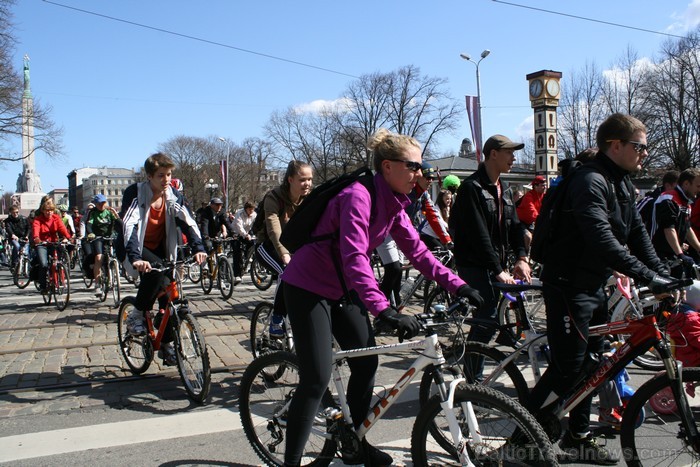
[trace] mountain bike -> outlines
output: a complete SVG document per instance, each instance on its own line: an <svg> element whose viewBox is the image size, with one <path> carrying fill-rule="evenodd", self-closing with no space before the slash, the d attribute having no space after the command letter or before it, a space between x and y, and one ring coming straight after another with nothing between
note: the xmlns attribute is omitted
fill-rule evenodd
<svg viewBox="0 0 700 467"><path fill-rule="evenodd" d="M223 250L223 245L232 239L211 238L213 247L212 251L208 253L207 259L204 263L200 265L200 278L202 290L205 294L209 294L213 287L213 281L216 280L220 292L223 298L227 300L232 296L234 279L232 266Z"/></svg>
<svg viewBox="0 0 700 467"><path fill-rule="evenodd" d="M20 239L19 241L20 247L17 261L12 269L13 282L19 289L25 289L31 280L30 276L31 262L27 253L27 249L28 239Z"/></svg>
<svg viewBox="0 0 700 467"><path fill-rule="evenodd" d="M48 267L46 271L46 281L48 293L42 294L42 298L45 304L50 304L52 296L56 307L60 311L65 310L70 298L70 283L68 270L68 266L65 262L65 247L63 242L41 242L37 246L46 246L48 253Z"/></svg>
<svg viewBox="0 0 700 467"><path fill-rule="evenodd" d="M428 297L432 291L436 288L433 282L427 279L420 273L414 277L409 275L405 278L400 291L400 299L396 307L400 310L407 306L410 300L414 295L421 299ZM444 266L451 267L454 255L450 249L438 248L430 251Z"/></svg>
<svg viewBox="0 0 700 467"><path fill-rule="evenodd" d="M700 461L700 435L695 414L700 413L700 391L695 391L700 382L700 368L685 368L673 358L669 343L660 329L655 314L644 316L589 327L589 336L609 336L622 335L627 336L614 353L604 358L590 372L581 375L581 380L567 393L558 399L555 415L539 418L551 438L559 438L561 434L560 420L576 405L618 374L630 363L653 348L663 362L664 370L638 388L627 404L623 412L621 428L621 446L628 465L641 466L643 461L658 465L697 465ZM485 367L481 383L489 385L500 378L504 387L518 383L508 383L508 377L503 373L506 367L514 368L512 354L492 368ZM678 280L670 284L665 291L670 292L692 284L692 280ZM499 286L511 292L518 292L519 288L526 289L527 285L505 285ZM463 365L467 381L477 376L472 372L470 377L469 365ZM642 430L636 428L645 423ZM513 353L522 353L521 348ZM547 337L541 335L540 342Z"/></svg>
<svg viewBox="0 0 700 467"><path fill-rule="evenodd" d="M464 379L456 378L447 383L441 371L446 363L429 319L422 315L421 320L426 337L418 340L333 353L332 386L324 395L302 458L302 465L328 465L336 456L358 458L362 439L400 396L417 374L429 366L439 391L418 413L411 435L411 453L415 465L464 465L509 463L530 456L531 464L556 465L556 458L550 441L533 417L515 401L489 388L462 384ZM295 353L276 352L260 356L249 365L241 379L239 404L242 424L246 435L257 455L268 465L282 465L284 457L287 411L298 382L299 365ZM392 388L381 395L359 427L355 429L347 404L341 369L349 359L370 355L380 355L412 349L417 355L415 361ZM524 435L515 442L509 438L517 430Z"/></svg>
<svg viewBox="0 0 700 467"><path fill-rule="evenodd" d="M87 239L83 238L76 241L76 252L78 259L78 266L82 273L82 279L84 284L86 288L90 288L93 282L91 267L91 265L86 269L90 269L89 276L84 268L85 253L85 249L82 242L87 242Z"/></svg>
<svg viewBox="0 0 700 467"><path fill-rule="evenodd" d="M113 238L105 237L95 237L102 240L103 249L101 271L99 282L99 293L98 297L101 303L105 301L110 293L114 302L114 307L119 307L121 290L120 277L120 269L118 261L113 253Z"/></svg>
<svg viewBox="0 0 700 467"><path fill-rule="evenodd" d="M139 375L147 371L153 360L155 351L161 348L164 337L169 330L173 335L179 373L189 397L195 402L202 403L206 400L210 389L211 371L207 348L201 328L190 311L187 300L181 297L177 282L173 277L174 271L179 262L165 262L162 268L154 268L153 270L164 272L171 281L167 287L161 291L158 297L167 296L167 304L163 309L144 313L148 330L144 336L133 336L127 332L126 323L130 312L135 309L135 297L125 297L120 306L118 320L118 345L127 365L133 373Z"/></svg>

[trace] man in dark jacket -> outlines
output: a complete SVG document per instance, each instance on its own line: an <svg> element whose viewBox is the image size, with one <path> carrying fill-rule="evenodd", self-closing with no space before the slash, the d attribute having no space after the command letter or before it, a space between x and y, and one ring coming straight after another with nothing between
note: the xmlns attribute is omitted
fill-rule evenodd
<svg viewBox="0 0 700 467"><path fill-rule="evenodd" d="M449 221L449 225L454 243L454 250L458 275L472 287L478 290L485 303L477 312L476 317L496 321L499 292L493 289L491 282L514 283L514 278L508 269L507 258L511 248L517 258L513 272L515 276L530 281L530 271L524 246L524 229L517 217L511 190L506 182L499 176L510 171L514 161L514 151L522 149L525 144L513 142L503 135L494 135L487 140L483 148L484 162L480 164L476 172L464 180L459 187ZM487 343L495 333L495 328L490 329L483 326L473 326L468 339Z"/></svg>
<svg viewBox="0 0 700 467"><path fill-rule="evenodd" d="M640 170L642 158L646 155L646 129L643 123L631 116L614 113L600 125L596 137L599 151L594 160L577 169L574 173L564 197L557 230L545 256L541 277L547 314L547 329L552 362L533 390L528 404L531 411L549 412L549 407L541 408L552 391L560 395L571 389L584 369L589 353L602 350L602 340L588 336L589 326L607 322L607 305L603 285L614 270L646 283L668 283L668 272L656 255L634 203L635 193L628 173ZM580 402L569 414L569 429L560 445L575 460L613 466L619 460L590 437L589 425L592 395Z"/></svg>
<svg viewBox="0 0 700 467"><path fill-rule="evenodd" d="M207 252L212 252L212 243L210 239L219 235L223 238L227 237L228 231L234 231L222 209L223 203L221 199L216 197L211 199L210 205L201 212L201 216L199 220L199 228L204 241L205 248Z"/></svg>
<svg viewBox="0 0 700 467"><path fill-rule="evenodd" d="M11 265L13 268L18 259L19 251L20 247L19 240L29 238L30 230L29 222L25 217L20 215L17 206L12 206L9 211L9 216L5 222L7 237L12 245L12 254ZM24 247L28 249L28 244Z"/></svg>

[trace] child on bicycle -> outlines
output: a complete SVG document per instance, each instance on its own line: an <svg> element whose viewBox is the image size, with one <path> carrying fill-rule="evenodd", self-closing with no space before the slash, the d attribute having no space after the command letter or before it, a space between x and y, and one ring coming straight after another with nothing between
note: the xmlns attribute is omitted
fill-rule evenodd
<svg viewBox="0 0 700 467"><path fill-rule="evenodd" d="M369 142L369 149L373 152L375 173L370 190L357 181L344 189L329 202L313 232L315 236L338 232L333 238L307 244L296 251L281 277L284 297L298 355L300 380L291 402L287 419L285 465L298 465L323 394L330 380L333 337L343 350L376 345L370 321L370 314L398 331L400 339L413 337L419 332L419 323L413 316L400 313L394 309L379 288L370 263L371 252L390 234L415 267L428 278L436 281L450 292L465 297L478 306L482 302L479 294L435 259L420 238L404 210L410 201L407 195L414 188L421 169L421 147L414 138L380 129ZM369 409L378 361L376 356L353 358L349 363L351 372L348 384L348 403L354 424L358 426L363 422ZM345 463L364 463L368 465L387 465L392 463L391 457L363 440L364 459L344 458Z"/></svg>
<svg viewBox="0 0 700 467"><path fill-rule="evenodd" d="M141 282L136 296L135 309L127 318L127 329L130 334L138 336L146 334L146 327L144 313L151 309L159 292L168 285L169 279L161 272L151 270L164 260L176 261L179 236L178 226L188 239L188 244L195 253L195 259L201 265L206 259L202 239L195 221L184 204L182 194L171 188L172 171L175 165L169 157L162 153L155 153L145 161L144 167L147 177L147 181L131 185L125 190L122 202L123 240L126 256L124 263L125 268L130 275L134 276L137 270L141 275ZM161 355L165 365L176 365L176 358L171 336L165 335ZM170 337L170 342L166 341Z"/></svg>

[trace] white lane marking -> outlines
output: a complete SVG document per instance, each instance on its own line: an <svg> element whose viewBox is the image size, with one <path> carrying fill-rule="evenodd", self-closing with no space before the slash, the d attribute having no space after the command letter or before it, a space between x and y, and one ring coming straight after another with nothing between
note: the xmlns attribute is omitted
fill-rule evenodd
<svg viewBox="0 0 700 467"><path fill-rule="evenodd" d="M240 418L237 412L225 409L216 409L207 411L149 418L50 431L9 436L0 439L0 462L6 462L68 453L93 449L97 449L199 435L241 429Z"/></svg>

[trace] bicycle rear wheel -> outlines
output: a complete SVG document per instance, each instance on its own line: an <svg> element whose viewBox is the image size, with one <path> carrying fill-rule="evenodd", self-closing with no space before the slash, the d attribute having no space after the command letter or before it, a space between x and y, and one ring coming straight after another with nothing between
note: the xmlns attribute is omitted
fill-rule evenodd
<svg viewBox="0 0 700 467"><path fill-rule="evenodd" d="M542 428L528 411L515 401L497 391L479 385L463 385L454 394L453 411L459 424L469 457L477 465L557 465L556 455L553 446ZM414 465L429 466L459 465L457 449L452 441L444 411L441 406L439 396L433 396L419 412L414 425L411 438L411 451ZM472 408L478 424L476 428L481 436L480 443L472 438L468 420L470 407Z"/></svg>
<svg viewBox="0 0 700 467"><path fill-rule="evenodd" d="M135 297L125 297L122 301L119 309L118 322L118 344L125 361L134 374L142 374L149 368L154 356L154 352L153 347L148 335L140 336L133 336L128 333L126 324L130 312L135 309Z"/></svg>
<svg viewBox="0 0 700 467"><path fill-rule="evenodd" d="M231 265L229 261L224 255L218 258L218 263L217 284L222 297L226 300L232 296L233 290L233 273Z"/></svg>
<svg viewBox="0 0 700 467"><path fill-rule="evenodd" d="M70 283L68 271L63 263L59 262L56 267L54 278L53 292L54 302L58 310L62 312L66 308L70 298Z"/></svg>
<svg viewBox="0 0 700 467"><path fill-rule="evenodd" d="M700 440L691 440L681 418L681 411L673 393L668 375L664 372L656 376L637 389L624 410L620 442L628 466L653 465L657 466L696 465L700 464ZM700 410L700 368L683 368L682 373L683 389L688 400L689 418L697 430ZM644 420L643 425L635 428L641 416Z"/></svg>
<svg viewBox="0 0 700 467"><path fill-rule="evenodd" d="M274 280L274 275L268 271L266 267L258 260L257 255L254 254L252 260L250 268L251 279L255 287L262 291L266 290L270 288Z"/></svg>
<svg viewBox="0 0 700 467"><path fill-rule="evenodd" d="M190 398L197 403L204 403L209 395L211 376L210 363L204 337L196 320L183 306L177 312L181 319L177 334L179 343L177 355L178 369L185 388Z"/></svg>
<svg viewBox="0 0 700 467"><path fill-rule="evenodd" d="M117 261L114 259L110 259L109 266L109 280L111 292L115 307L118 307L120 302L120 280L119 267Z"/></svg>
<svg viewBox="0 0 700 467"><path fill-rule="evenodd" d="M288 352L276 352L259 357L252 361L243 374L240 385L239 407L242 425L245 433L255 452L267 466L281 466L284 462L288 405L298 384L299 378L297 356ZM326 419L319 413L315 418L313 427L302 456L301 465L326 466L333 460L336 452L336 443L326 435ZM326 390L322 399L321 410L335 405L330 392ZM267 376L273 369L284 368L284 373L274 380L270 380Z"/></svg>

